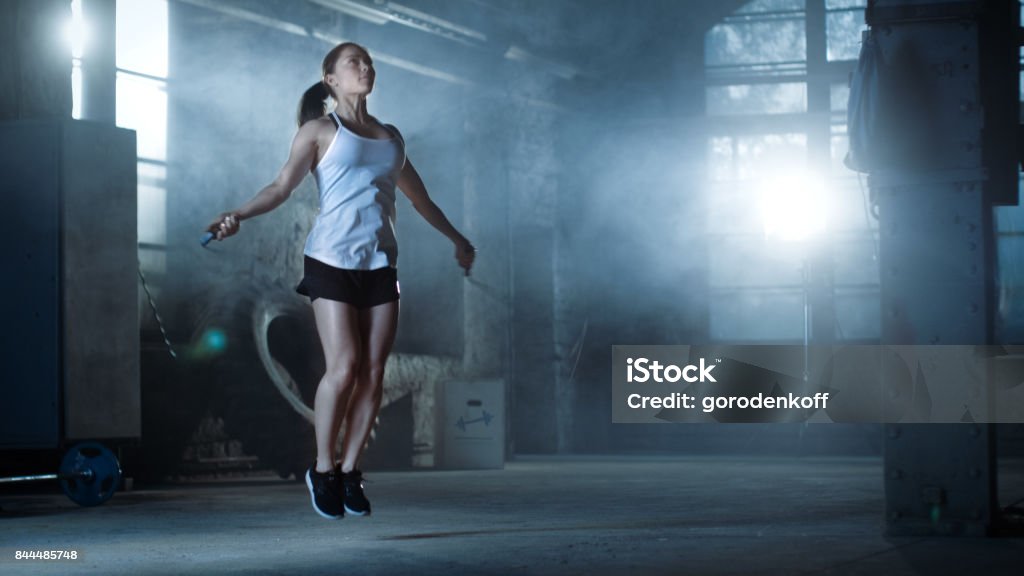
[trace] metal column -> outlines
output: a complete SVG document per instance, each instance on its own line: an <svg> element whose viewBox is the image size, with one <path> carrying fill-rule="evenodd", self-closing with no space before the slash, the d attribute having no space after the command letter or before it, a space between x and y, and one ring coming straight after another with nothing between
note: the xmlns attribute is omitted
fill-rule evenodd
<svg viewBox="0 0 1024 576"><path fill-rule="evenodd" d="M1016 203L1016 159L1016 137L1003 130L1016 132L1018 95L1005 93L1017 89L1016 48L1010 39L1016 32L1020 9L1017 1L963 2L880 0L868 3L867 19L883 53L883 97L888 165L872 173L869 183L879 216L882 344L993 344L994 233L991 207L998 203ZM924 425L886 424L884 457L887 534L892 535L942 534L990 535L998 523L994 426L976 423L966 405L960 424ZM995 144L1012 149L1010 155L985 153ZM986 393L980 388L967 393L980 397ZM1009 87L1003 76L1009 75L1015 87Z"/></svg>

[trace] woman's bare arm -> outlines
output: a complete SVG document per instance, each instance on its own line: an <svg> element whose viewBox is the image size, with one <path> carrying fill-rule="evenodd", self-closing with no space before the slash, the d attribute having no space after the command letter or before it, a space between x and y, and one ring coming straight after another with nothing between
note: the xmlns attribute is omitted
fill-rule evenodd
<svg viewBox="0 0 1024 576"><path fill-rule="evenodd" d="M404 194L408 197L419 214L429 223L453 242L456 248L455 257L468 274L475 257L475 249L468 239L455 229L443 212L431 199L418 173L411 162L407 159L399 177L398 186Z"/></svg>
<svg viewBox="0 0 1024 576"><path fill-rule="evenodd" d="M263 188L251 199L236 210L222 213L207 229L216 234L216 238L220 240L237 232L240 221L271 211L287 200L308 172L316 156L317 150L317 121L311 121L301 126L294 137L288 159L274 180Z"/></svg>
<svg viewBox="0 0 1024 576"><path fill-rule="evenodd" d="M308 122L299 129L294 137L288 160L282 168L276 178L248 202L235 211L240 219L247 219L271 211L289 198L293 190L298 186L309 171L317 151L317 122Z"/></svg>
<svg viewBox="0 0 1024 576"><path fill-rule="evenodd" d="M454 242L465 241L465 237L460 234L449 221L443 212L431 199L418 173L411 162L407 160L399 178L398 185L404 194L408 197L419 214L436 229Z"/></svg>

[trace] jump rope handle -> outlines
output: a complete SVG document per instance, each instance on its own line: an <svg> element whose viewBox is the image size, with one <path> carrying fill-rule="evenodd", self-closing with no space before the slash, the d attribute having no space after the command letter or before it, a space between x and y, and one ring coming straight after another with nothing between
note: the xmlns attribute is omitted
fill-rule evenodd
<svg viewBox="0 0 1024 576"><path fill-rule="evenodd" d="M204 233L200 240L201 246L206 247L209 243L215 236L214 232L209 232Z"/></svg>

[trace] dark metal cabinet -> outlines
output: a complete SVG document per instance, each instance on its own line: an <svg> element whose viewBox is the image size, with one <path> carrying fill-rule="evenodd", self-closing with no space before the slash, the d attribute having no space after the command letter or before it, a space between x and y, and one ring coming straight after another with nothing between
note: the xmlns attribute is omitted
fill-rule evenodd
<svg viewBox="0 0 1024 576"><path fill-rule="evenodd" d="M0 332L0 448L54 448L64 440L138 437L141 433L139 374L136 133L95 122L52 119L0 123L0 261L5 267L0 312L4 327Z"/></svg>

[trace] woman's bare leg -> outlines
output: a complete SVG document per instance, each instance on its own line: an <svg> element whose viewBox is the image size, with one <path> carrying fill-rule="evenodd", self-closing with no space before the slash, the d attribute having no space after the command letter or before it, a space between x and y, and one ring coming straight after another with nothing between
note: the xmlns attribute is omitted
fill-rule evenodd
<svg viewBox="0 0 1024 576"><path fill-rule="evenodd" d="M349 404L355 388L356 381L354 380L351 386L342 392L339 398L336 415L333 421L333 426L330 433L330 438L334 441L331 453L335 458L335 464L341 464L336 455L340 452L339 444L343 450L344 440L338 436L341 428L344 423ZM356 378L359 377L357 372Z"/></svg>
<svg viewBox="0 0 1024 576"><path fill-rule="evenodd" d="M359 312L353 305L318 297L313 303L315 318L326 361L326 371L317 388L314 405L314 418L317 449L316 470L322 472L332 469L334 464L334 455L341 418L343 414L341 401L354 385L357 377L361 353L361 336L359 330Z"/></svg>
<svg viewBox="0 0 1024 576"><path fill-rule="evenodd" d="M355 388L352 392L346 416L346 428L341 467L342 472L348 472L357 467L364 447L380 407L383 389L384 368L396 335L399 315L399 300L390 302L359 311L360 337L365 344L359 363L358 375Z"/></svg>

